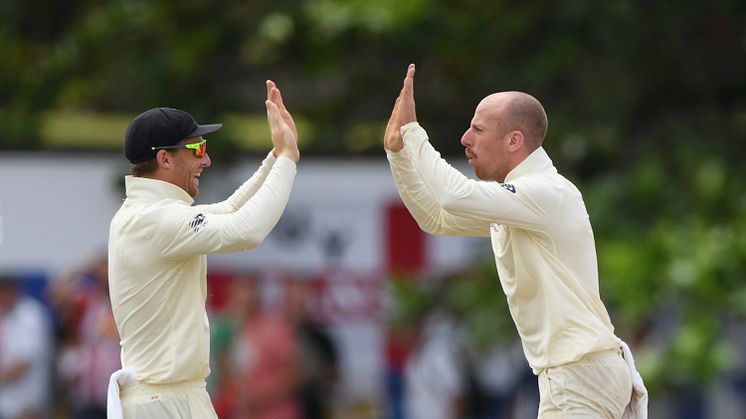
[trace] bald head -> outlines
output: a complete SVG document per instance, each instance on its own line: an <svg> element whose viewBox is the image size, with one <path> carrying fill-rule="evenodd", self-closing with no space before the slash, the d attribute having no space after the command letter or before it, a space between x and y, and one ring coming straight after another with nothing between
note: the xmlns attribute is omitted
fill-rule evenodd
<svg viewBox="0 0 746 419"><path fill-rule="evenodd" d="M480 102L480 107L485 107L497 117L501 124L500 128L502 132L519 131L523 133L527 146L532 150L542 145L547 129L548 123L546 114L542 105L537 99L527 93L513 91L495 93L486 97Z"/></svg>

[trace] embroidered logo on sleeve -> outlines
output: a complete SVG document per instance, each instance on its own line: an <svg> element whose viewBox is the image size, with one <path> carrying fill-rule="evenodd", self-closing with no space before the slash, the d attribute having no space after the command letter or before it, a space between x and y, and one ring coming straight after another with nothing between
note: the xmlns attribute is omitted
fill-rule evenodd
<svg viewBox="0 0 746 419"><path fill-rule="evenodd" d="M195 232L196 233L198 232L207 225L207 221L205 216L203 214L199 214L193 218L189 223L189 225Z"/></svg>
<svg viewBox="0 0 746 419"><path fill-rule="evenodd" d="M516 189L514 185L506 183L503 183L499 185L509 191L513 193L516 193Z"/></svg>

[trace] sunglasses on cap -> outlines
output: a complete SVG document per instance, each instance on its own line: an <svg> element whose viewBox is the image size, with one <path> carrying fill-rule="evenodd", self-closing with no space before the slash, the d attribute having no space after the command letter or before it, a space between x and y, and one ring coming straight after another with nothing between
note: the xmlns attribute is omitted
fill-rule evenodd
<svg viewBox="0 0 746 419"><path fill-rule="evenodd" d="M206 153L206 139L202 139L201 141L193 143L184 144L167 146L151 147L151 150L168 149L177 149L182 148L193 149L195 156L199 158L203 157Z"/></svg>

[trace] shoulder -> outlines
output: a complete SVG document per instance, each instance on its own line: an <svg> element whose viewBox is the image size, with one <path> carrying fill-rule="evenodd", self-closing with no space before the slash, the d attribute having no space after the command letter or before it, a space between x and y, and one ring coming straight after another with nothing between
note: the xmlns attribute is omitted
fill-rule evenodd
<svg viewBox="0 0 746 419"><path fill-rule="evenodd" d="M563 177L556 173L550 173L545 172L537 173L527 174L504 183L500 184L504 189L514 193L528 194L551 195L561 194L567 187L566 183Z"/></svg>
<svg viewBox="0 0 746 419"><path fill-rule="evenodd" d="M180 200L174 199L163 199L163 200L151 202L143 202L133 205L132 210L134 216L144 223L159 224L174 224L181 223L187 219L191 219L201 213L200 209Z"/></svg>

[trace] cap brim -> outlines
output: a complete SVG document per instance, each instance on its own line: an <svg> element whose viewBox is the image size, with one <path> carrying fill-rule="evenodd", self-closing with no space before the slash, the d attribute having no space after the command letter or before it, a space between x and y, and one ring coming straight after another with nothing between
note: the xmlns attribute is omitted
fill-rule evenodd
<svg viewBox="0 0 746 419"><path fill-rule="evenodd" d="M203 136L217 131L222 128L222 124L208 124L204 125L198 125L197 128L188 135L187 138L193 138Z"/></svg>

